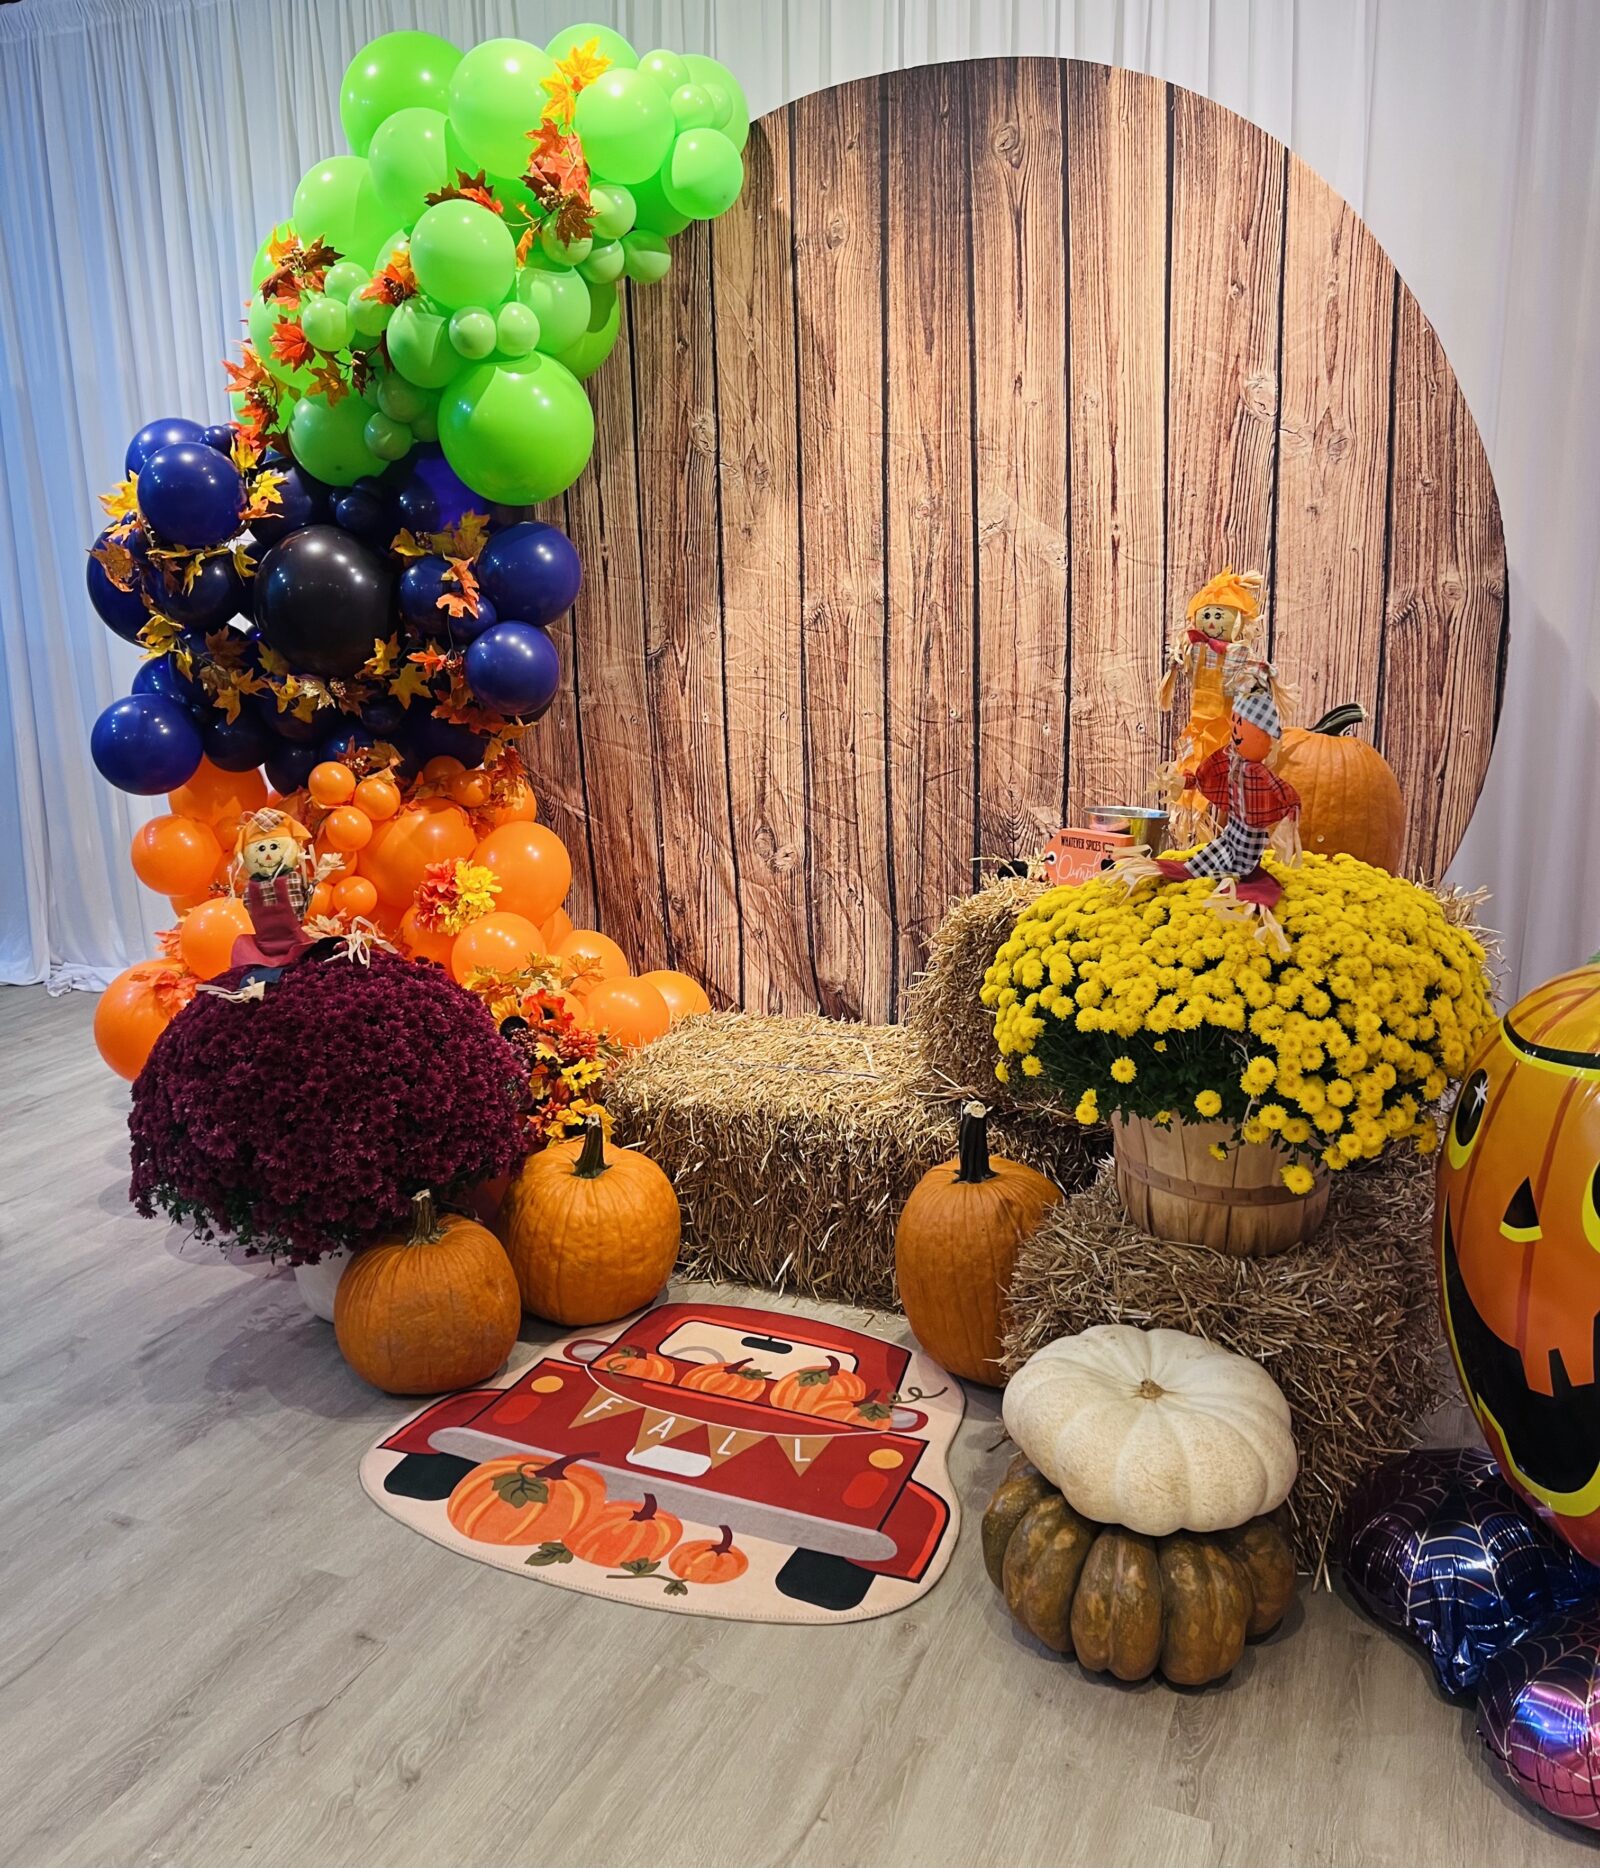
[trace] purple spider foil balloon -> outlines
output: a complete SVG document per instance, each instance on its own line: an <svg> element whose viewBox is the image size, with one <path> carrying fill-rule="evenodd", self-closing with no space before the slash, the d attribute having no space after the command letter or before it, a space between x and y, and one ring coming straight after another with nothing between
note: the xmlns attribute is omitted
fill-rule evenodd
<svg viewBox="0 0 1600 1868"><path fill-rule="evenodd" d="M1541 1622L1484 1667L1476 1729L1496 1763L1517 1790L1551 1814L1592 1829L1600 1829L1600 1603L1576 1613L1560 1614Z"/></svg>
<svg viewBox="0 0 1600 1868"><path fill-rule="evenodd" d="M1351 1592L1377 1619L1404 1632L1424 1649L1444 1690L1454 1694L1473 1689L1490 1660L1546 1617L1600 1596L1600 1573L1533 1517L1500 1476L1491 1455L1480 1448L1422 1449L1384 1464L1358 1485L1343 1516L1340 1559Z"/></svg>

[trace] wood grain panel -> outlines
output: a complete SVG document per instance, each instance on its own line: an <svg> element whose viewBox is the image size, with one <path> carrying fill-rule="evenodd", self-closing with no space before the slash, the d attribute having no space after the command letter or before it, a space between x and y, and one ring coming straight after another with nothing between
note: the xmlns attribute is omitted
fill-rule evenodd
<svg viewBox="0 0 1600 1868"><path fill-rule="evenodd" d="M899 985L921 965L930 936L951 901L972 888L975 835L973 682L974 590L969 207L966 91L960 67L935 66L901 74L889 93L885 340L888 415L886 473L888 599L886 623L888 799L898 974L890 981L889 1014L895 1014Z"/></svg>
<svg viewBox="0 0 1600 1868"><path fill-rule="evenodd" d="M788 124L782 116L754 128L745 155L752 209L712 229L724 629L730 798L743 916L753 936L744 943L742 1002L753 1011L782 1011L809 973L804 864L805 796L802 710L797 412L793 321L770 313L793 298Z"/></svg>
<svg viewBox="0 0 1600 1868"><path fill-rule="evenodd" d="M1298 719L1308 725L1334 704L1357 700L1373 713L1381 661L1395 270L1363 223L1305 164L1291 155L1285 255L1284 320L1272 645L1281 676L1296 693Z"/></svg>
<svg viewBox="0 0 1600 1868"><path fill-rule="evenodd" d="M794 310L798 436L804 709L803 749L807 779L806 881L811 967L789 986L789 1009L801 1009L809 982L817 1008L833 1016L884 1020L895 970L885 789L883 414L883 318L881 264L882 86L874 79L803 97L790 112L791 159L805 178L792 203L797 302Z"/></svg>
<svg viewBox="0 0 1600 1868"><path fill-rule="evenodd" d="M1428 876L1442 873L1471 816L1493 739L1505 601L1505 571L1500 513L1480 437L1434 331L1408 290L1401 286L1396 312L1388 583L1377 741L1397 773L1407 807L1406 867Z"/></svg>
<svg viewBox="0 0 1600 1868"><path fill-rule="evenodd" d="M972 221L974 409L977 529L978 703L976 761L979 858L1029 857L1060 823L1065 752L1067 648L1066 402L1067 318L1060 277L1063 218L1061 68L1044 60L979 64L969 79Z"/></svg>
<svg viewBox="0 0 1600 1868"><path fill-rule="evenodd" d="M1164 639L1163 617L1166 387L1165 324L1167 206L1165 85L1136 74L1073 62L1066 77L1070 310L1072 659L1068 768L1069 807L1075 814L1094 804L1140 801L1152 787L1158 752L1156 697Z"/></svg>
<svg viewBox="0 0 1600 1868"><path fill-rule="evenodd" d="M662 282L632 295L635 341L632 380L641 489L639 530L653 755L658 776L668 949L672 964L701 979L717 1004L738 1003L741 997L743 928L729 803L712 349L709 341L710 274L708 226L697 222L675 240L672 269Z"/></svg>

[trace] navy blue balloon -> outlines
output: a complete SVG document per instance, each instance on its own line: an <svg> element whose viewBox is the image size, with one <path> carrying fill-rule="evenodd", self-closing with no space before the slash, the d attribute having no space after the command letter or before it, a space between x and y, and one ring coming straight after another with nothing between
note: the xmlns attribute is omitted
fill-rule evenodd
<svg viewBox="0 0 1600 1868"><path fill-rule="evenodd" d="M448 567L444 557L430 554L411 561L400 575L398 586L398 599L401 616L412 629L428 635L442 635L448 616L437 607L439 598L447 588L443 580Z"/></svg>
<svg viewBox="0 0 1600 1868"><path fill-rule="evenodd" d="M452 529L468 511L488 512L488 502L465 484L449 465L440 446L434 442L412 452L405 462L410 471L401 491L402 503L410 493L419 511L424 507L425 497L431 500L432 519L425 522L425 530Z"/></svg>
<svg viewBox="0 0 1600 1868"><path fill-rule="evenodd" d="M278 504L269 515L251 522L251 535L263 548L275 544L279 539L316 521L324 513L324 501L320 491L320 483L315 483L296 466L290 465L276 470L284 475L278 489Z"/></svg>
<svg viewBox="0 0 1600 1868"><path fill-rule="evenodd" d="M192 583L186 591L181 573L170 587L162 586L157 589L158 609L187 629L203 631L214 630L238 614L243 593L243 582L228 555L203 559Z"/></svg>
<svg viewBox="0 0 1600 1868"><path fill-rule="evenodd" d="M203 748L199 729L180 702L157 694L135 694L113 702L98 716L91 733L91 757L102 776L117 788L140 795L154 795L172 790L188 781L199 766Z"/></svg>
<svg viewBox="0 0 1600 1868"><path fill-rule="evenodd" d="M336 524L369 544L387 545L396 529L392 516L385 502L371 491L363 488L352 487L336 495L332 503L332 516Z"/></svg>
<svg viewBox="0 0 1600 1868"><path fill-rule="evenodd" d="M263 762L268 783L281 794L299 789L306 781L310 772L322 759L321 749L315 744L292 743L280 740L268 752Z"/></svg>
<svg viewBox="0 0 1600 1868"><path fill-rule="evenodd" d="M319 760L342 760L350 751L368 749L375 743L375 735L357 722L343 718L338 725L325 733L318 745Z"/></svg>
<svg viewBox="0 0 1600 1868"><path fill-rule="evenodd" d="M465 768L474 769L481 764L488 743L486 738L461 725L443 720L430 713L420 720L412 739L412 746L419 764L424 764L434 757L447 756L457 759Z"/></svg>
<svg viewBox="0 0 1600 1868"><path fill-rule="evenodd" d="M233 462L204 445L197 435L195 439L161 447L147 459L138 476L138 507L144 522L162 539L189 549L219 545L236 533L245 501L244 482Z"/></svg>
<svg viewBox="0 0 1600 1868"><path fill-rule="evenodd" d="M184 417L157 418L143 426L130 441L125 452L124 468L127 475L139 475L153 455L167 446L185 443L204 443L205 430L202 425Z"/></svg>
<svg viewBox="0 0 1600 1868"><path fill-rule="evenodd" d="M280 743L253 707L243 706L233 722L215 708L201 726L202 738L206 758L222 770L240 772L256 769Z"/></svg>
<svg viewBox="0 0 1600 1868"><path fill-rule="evenodd" d="M361 722L368 730L381 737L388 737L402 729L406 719L407 709L403 702L385 694L362 705L360 716Z"/></svg>
<svg viewBox="0 0 1600 1868"><path fill-rule="evenodd" d="M202 429L200 437L204 444L224 454L231 454L236 432L233 424L225 422L207 425Z"/></svg>
<svg viewBox="0 0 1600 1868"><path fill-rule="evenodd" d="M581 589L581 563L575 547L560 529L535 520L511 526L489 538L474 568L481 591L491 599L502 618L547 626L570 609Z"/></svg>
<svg viewBox="0 0 1600 1868"><path fill-rule="evenodd" d="M114 584L99 561L91 556L86 559L86 588L91 603L103 622L125 641L136 642L150 614L140 595L141 579L136 576L133 589L124 592ZM108 533L102 532L96 540L96 549L104 547L108 541Z"/></svg>
<svg viewBox="0 0 1600 1868"><path fill-rule="evenodd" d="M133 694L153 694L177 701L192 717L201 718L210 710L210 701L192 679L181 672L169 653L151 658L143 663L135 675L132 685Z"/></svg>
<svg viewBox="0 0 1600 1868"><path fill-rule="evenodd" d="M507 716L531 716L543 711L552 701L559 687L560 659L545 630L520 622L503 622L481 633L466 650L464 669L468 685L482 705Z"/></svg>
<svg viewBox="0 0 1600 1868"><path fill-rule="evenodd" d="M312 745L320 738L324 726L314 717L308 720L301 718L290 709L278 710L274 701L268 701L263 698L261 717L271 732L283 742Z"/></svg>
<svg viewBox="0 0 1600 1868"><path fill-rule="evenodd" d="M430 488L421 481L402 485L397 496L397 510L401 523L418 535L441 529L438 502Z"/></svg>
<svg viewBox="0 0 1600 1868"><path fill-rule="evenodd" d="M443 635L453 644L469 643L499 622L500 617L495 605L487 598L479 594L477 614L468 612L458 617L441 612L444 623Z"/></svg>

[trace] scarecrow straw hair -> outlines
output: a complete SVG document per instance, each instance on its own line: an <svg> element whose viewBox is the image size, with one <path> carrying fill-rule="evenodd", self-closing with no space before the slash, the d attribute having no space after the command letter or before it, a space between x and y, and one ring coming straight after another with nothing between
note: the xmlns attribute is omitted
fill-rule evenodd
<svg viewBox="0 0 1600 1868"><path fill-rule="evenodd" d="M1300 1565L1322 1577L1336 1520L1356 1483L1382 1459L1415 1443L1418 1426L1443 1393L1445 1365L1431 1253L1434 1166L1406 1151L1397 1158L1334 1176L1327 1220L1308 1244L1268 1259L1242 1259L1153 1238L1135 1229L1122 1212L1109 1163L1092 1186L1057 1204L1021 1246L1009 1295L1010 1322L1002 1366L1007 1377L1049 1340L1105 1322L1188 1331L1262 1363L1290 1401L1301 1472L1288 1501Z"/></svg>
<svg viewBox="0 0 1600 1868"><path fill-rule="evenodd" d="M606 1092L620 1138L654 1158L673 1180L685 1213L681 1276L736 1281L874 1308L895 1306L893 1233L901 1207L924 1170L956 1155L960 1097L921 1094L922 1070L904 1027L849 1024L813 1015L789 1018L731 1012L685 1019L659 1040L625 1056ZM1106 1142L1074 1125L1031 1111L991 1123L991 1151L1033 1165L1069 1191L1087 1181Z"/></svg>

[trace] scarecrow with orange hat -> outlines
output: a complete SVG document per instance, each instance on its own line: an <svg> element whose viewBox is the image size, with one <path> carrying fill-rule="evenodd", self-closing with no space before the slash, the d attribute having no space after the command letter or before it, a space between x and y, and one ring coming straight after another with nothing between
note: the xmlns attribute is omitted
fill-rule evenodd
<svg viewBox="0 0 1600 1868"><path fill-rule="evenodd" d="M1189 715L1177 737L1173 762L1162 775L1173 823L1173 840L1181 844L1213 827L1204 797L1196 796L1189 781L1200 766L1230 743L1233 693L1253 664L1259 664L1262 647L1261 573L1237 573L1230 567L1210 579L1188 600L1185 630L1174 645L1157 697L1162 711L1171 711L1178 673L1187 672L1191 685Z"/></svg>
<svg viewBox="0 0 1600 1868"><path fill-rule="evenodd" d="M244 882L244 896L254 931L238 937L231 953L231 966L268 969L261 976L268 979L314 944L300 925L308 907L315 875L310 832L297 820L281 810L263 806L242 819L234 852L234 870Z"/></svg>

